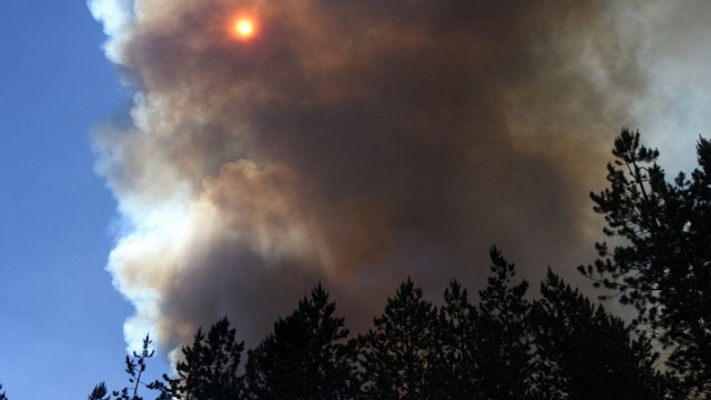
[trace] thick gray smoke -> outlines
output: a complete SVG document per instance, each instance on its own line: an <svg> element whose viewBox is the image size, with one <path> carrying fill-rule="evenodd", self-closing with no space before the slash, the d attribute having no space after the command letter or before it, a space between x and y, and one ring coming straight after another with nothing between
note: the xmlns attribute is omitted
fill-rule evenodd
<svg viewBox="0 0 711 400"><path fill-rule="evenodd" d="M244 337L253 344L319 280L332 292L355 331L367 326L399 282L409 275L436 297L454 276L472 288L479 287L488 273L487 248L496 242L527 278L538 279L548 263L563 274L592 259L592 245L601 226L592 215L588 192L601 187L612 138L622 126L638 126L650 88L650 69L639 62L650 56L650 20L661 21L659 7L647 2L520 0L283 0L222 0L200 1L150 0L94 0L89 5L110 36L105 50L135 94L129 124L117 122L95 133L99 168L118 200L123 229L107 264L118 289L136 306L136 313L126 324L127 339L133 342L150 330L167 350L191 336L194 329L227 314ZM229 28L238 16L249 16L257 23L253 38L237 39Z"/></svg>

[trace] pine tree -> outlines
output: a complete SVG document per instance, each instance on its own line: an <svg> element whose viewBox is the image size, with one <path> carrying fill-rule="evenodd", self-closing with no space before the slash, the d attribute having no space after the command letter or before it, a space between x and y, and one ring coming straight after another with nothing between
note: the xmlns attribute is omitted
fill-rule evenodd
<svg viewBox="0 0 711 400"><path fill-rule="evenodd" d="M697 144L697 159L699 167L688 177L681 172L672 183L666 181L664 170L656 163L660 152L640 145L640 134L624 129L614 142L614 162L608 165L608 188L599 193L591 193L596 212L604 215L607 225L603 231L609 236L626 239L611 251L605 242L595 244L601 258L592 266L578 268L582 273L595 280L596 284L619 292L621 301L634 306L639 312L638 325L672 352L668 364L685 376L688 383L696 386L701 390L711 382L711 143L702 137Z"/></svg>
<svg viewBox="0 0 711 400"><path fill-rule="evenodd" d="M163 387L161 381L145 382L141 379L146 369L146 361L155 355L155 351L150 349L151 342L149 335L144 338L141 353L134 352L132 357L127 355L125 361L126 367L126 371L129 375L129 382L132 387L126 387L120 391L115 391L111 394L117 399L124 400L143 400L143 397L138 395L139 388L142 386L150 390L159 390Z"/></svg>
<svg viewBox="0 0 711 400"><path fill-rule="evenodd" d="M2 385L0 382L0 400L8 400L8 399L4 391L2 391Z"/></svg>
<svg viewBox="0 0 711 400"><path fill-rule="evenodd" d="M313 399L344 400L356 397L358 386L356 370L356 343L348 340L349 331L345 327L345 318L335 317L335 303L329 301L329 297L320 284L312 292L310 297L301 300L296 311L284 319L280 319L275 323L274 330L257 348L250 350L245 375L245 397L254 400L306 400Z"/></svg>
<svg viewBox="0 0 711 400"><path fill-rule="evenodd" d="M104 382L103 381L101 382L95 386L88 398L88 400L109 400L110 396L108 395L108 391Z"/></svg>
<svg viewBox="0 0 711 400"><path fill-rule="evenodd" d="M595 307L589 300L565 283L549 269L546 280L541 284L541 298L534 303L532 314L538 359L536 364L537 388L536 398L545 399L595 400L599 399L642 400L662 399L668 391L665 385L667 378L653 370L656 357L649 341L643 337L633 338L633 329L622 320L609 314L600 306Z"/></svg>
<svg viewBox="0 0 711 400"><path fill-rule="evenodd" d="M475 320L477 319L477 309L469 302L468 292L454 279L445 291L444 296L444 304L441 308L439 316L440 320L438 334L440 352L434 367L433 379L438 388L434 394L436 399L465 400L483 399L478 376L479 367L477 363L478 356L476 346L473 340L476 334Z"/></svg>
<svg viewBox="0 0 711 400"><path fill-rule="evenodd" d="M432 371L430 367L438 353L437 338L437 316L433 305L423 299L422 290L414 285L413 281L408 278L397 290L395 297L389 298L383 315L375 319L374 328L361 338L361 365L364 375L363 397L367 399L382 400L412 400L429 398L432 391L430 384Z"/></svg>
<svg viewBox="0 0 711 400"><path fill-rule="evenodd" d="M511 287L511 281L515 274L515 266L506 261L499 250L495 246L489 251L492 263L491 270L494 276L488 278L488 286L480 294L480 300L474 322L476 329L473 339L478 357L478 378L484 398L494 400L522 400L528 397L532 372L532 353L528 319L531 304L524 298L529 284L525 281Z"/></svg>
<svg viewBox="0 0 711 400"><path fill-rule="evenodd" d="M206 337L200 327L195 335L192 346L182 348L183 360L176 365L177 376L173 378L164 375L163 396L167 398L187 400L229 400L236 399L240 393L242 385L241 379L238 375L241 354L244 349L244 342L237 342L235 338L235 329L231 328L229 320L225 317L216 322L209 330Z"/></svg>

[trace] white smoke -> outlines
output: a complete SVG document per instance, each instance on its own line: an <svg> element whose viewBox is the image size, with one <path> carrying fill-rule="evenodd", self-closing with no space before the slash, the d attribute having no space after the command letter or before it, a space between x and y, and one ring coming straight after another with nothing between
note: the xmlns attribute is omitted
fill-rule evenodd
<svg viewBox="0 0 711 400"><path fill-rule="evenodd" d="M541 277L548 262L574 282L576 264L591 262L599 221L593 217L587 191L600 189L612 139L622 126L641 127L677 166L687 167L696 135L709 125L709 78L705 71L711 52L706 45L711 4L703 1L618 3L601 0L563 6L554 1L467 2L302 0L290 2L234 0L179 2L169 0L92 0L87 4L109 37L104 50L136 97L126 124L118 121L96 131L97 168L115 194L123 227L107 263L116 287L137 309L125 326L127 342L135 344L148 332L168 351L190 337L195 329L227 314L253 343L317 281L325 282L356 329L365 327L397 282L412 274L434 297L453 276L476 287L486 277L486 248L496 242L529 280ZM246 11L262 18L260 36L249 44L231 42L223 28L233 13Z"/></svg>

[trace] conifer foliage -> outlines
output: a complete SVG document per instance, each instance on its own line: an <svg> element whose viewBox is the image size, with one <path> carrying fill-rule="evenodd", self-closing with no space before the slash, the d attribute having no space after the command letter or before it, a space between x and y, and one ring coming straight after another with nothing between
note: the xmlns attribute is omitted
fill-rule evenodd
<svg viewBox="0 0 711 400"><path fill-rule="evenodd" d="M687 380L688 384L702 388L711 384L711 143L702 137L697 143L697 168L689 176L680 172L672 183L667 181L663 170L657 163L659 152L641 145L639 133L624 129L614 142L613 154L616 160L608 165L608 188L601 192L591 194L597 212L604 215L607 224L604 231L609 237L625 239L612 250L604 243L595 244L601 258L592 266L578 268L582 273L595 280L596 284L618 292L622 301L636 307L639 312L638 324L670 351L669 365Z"/></svg>
<svg viewBox="0 0 711 400"><path fill-rule="evenodd" d="M470 303L467 290L461 286L459 282L453 279L444 293L444 303L439 312L439 327L438 338L439 354L434 365L433 377L436 383L436 399L451 399L472 400L484 398L480 383L480 369L478 352L474 338L477 333L475 322L478 316L477 309Z"/></svg>
<svg viewBox="0 0 711 400"><path fill-rule="evenodd" d="M164 376L164 382L144 383L141 377L146 359L153 355L147 338L142 352L126 360L132 386L114 394L115 399L140 400L138 390L141 385L149 389L162 389L159 399L212 400L228 399L243 400L348 400L352 399L415 400L491 400L524 399L558 400L629 399L635 400L682 399L687 395L673 378L654 372L655 357L646 338L633 338L631 328L588 300L550 271L541 288L541 298L532 303L526 299L527 282L514 282L515 268L495 247L491 249L492 273L477 305L469 303L467 291L455 280L446 288L443 306L436 307L424 298L423 292L409 277L387 301L383 314L375 319L373 328L366 334L350 341L344 318L335 316L335 305L320 284L313 290L310 297L302 299L293 313L275 323L273 332L249 352L245 372L240 375L239 366L244 346L227 319L220 320L205 334L199 329L191 346L183 348L184 360L177 364L175 377ZM89 400L108 400L105 385L95 386Z"/></svg>
<svg viewBox="0 0 711 400"><path fill-rule="evenodd" d="M531 343L528 327L530 305L524 297L529 284L525 281L513 286L511 282L516 273L514 264L508 263L497 248L493 247L490 251L492 277L488 277L488 286L480 294L480 301L474 323L476 330L473 340L478 354L481 389L487 399L527 399L529 390L529 378L532 374L531 367Z"/></svg>
<svg viewBox="0 0 711 400"><path fill-rule="evenodd" d="M200 327L195 335L192 346L182 348L183 360L176 365L177 376L173 379L164 374L163 397L169 399L194 400L228 400L237 399L240 393L242 383L238 373L241 355L244 349L244 342L237 342L235 329L231 327L229 320L225 317L216 322L210 329L206 337Z"/></svg>
<svg viewBox="0 0 711 400"><path fill-rule="evenodd" d="M355 342L348 340L349 331L345 327L345 318L335 316L335 303L329 301L329 297L320 284L312 291L310 298L301 299L295 312L275 323L273 332L257 347L249 352L249 358L246 366L244 398L252 400L317 400L321 399L342 400L354 398L359 388L356 373L356 351Z"/></svg>
<svg viewBox="0 0 711 400"><path fill-rule="evenodd" d="M142 386L150 390L159 390L162 386L160 381L145 382L143 379L143 374L146 370L147 365L146 362L155 355L155 350L151 348L152 341L148 334L144 339L142 349L140 353L134 351L131 358L127 355L125 359L126 371L129 376L129 382L131 386L126 387L121 391L114 391L113 396L118 400L145 400L139 394L139 390Z"/></svg>
<svg viewBox="0 0 711 400"><path fill-rule="evenodd" d="M532 343L529 328L530 303L524 298L529 285L524 281L514 285L512 281L515 275L515 266L507 262L497 248L493 247L490 252L492 274L485 289L479 292L480 302L476 306L469 303L467 291L454 280L444 293L444 304L440 310L440 357L435 367L435 374L442 382L436 393L438 399L526 399L531 391Z"/></svg>
<svg viewBox="0 0 711 400"><path fill-rule="evenodd" d="M592 302L566 284L549 269L546 280L541 284L541 297L533 306L532 317L535 341L538 355L535 371L538 378L536 399L598 399L603 398L612 400L663 399L665 394L663 382L667 379L652 368L657 358L652 354L650 341L643 337L633 338L633 329L620 319L610 315L600 306L594 306Z"/></svg>
<svg viewBox="0 0 711 400"><path fill-rule="evenodd" d="M407 400L426 399L431 397L430 376L430 366L436 358L438 349L436 340L437 320L434 306L423 298L423 291L408 278L398 289L394 297L388 299L383 315L375 319L373 329L361 339L361 364L363 371L364 388L363 393L365 399L383 400L409 399Z"/></svg>
<svg viewBox="0 0 711 400"><path fill-rule="evenodd" d="M101 382L95 386L88 398L88 400L109 400L110 396L108 395L108 391L106 387L105 382Z"/></svg>

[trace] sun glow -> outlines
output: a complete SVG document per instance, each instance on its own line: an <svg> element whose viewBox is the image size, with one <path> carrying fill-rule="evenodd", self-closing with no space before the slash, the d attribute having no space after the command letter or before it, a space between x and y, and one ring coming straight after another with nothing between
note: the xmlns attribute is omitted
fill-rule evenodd
<svg viewBox="0 0 711 400"><path fill-rule="evenodd" d="M233 23L232 30L233 33L237 38L245 40L250 38L254 36L255 32L255 24L252 19L243 17L238 19Z"/></svg>

